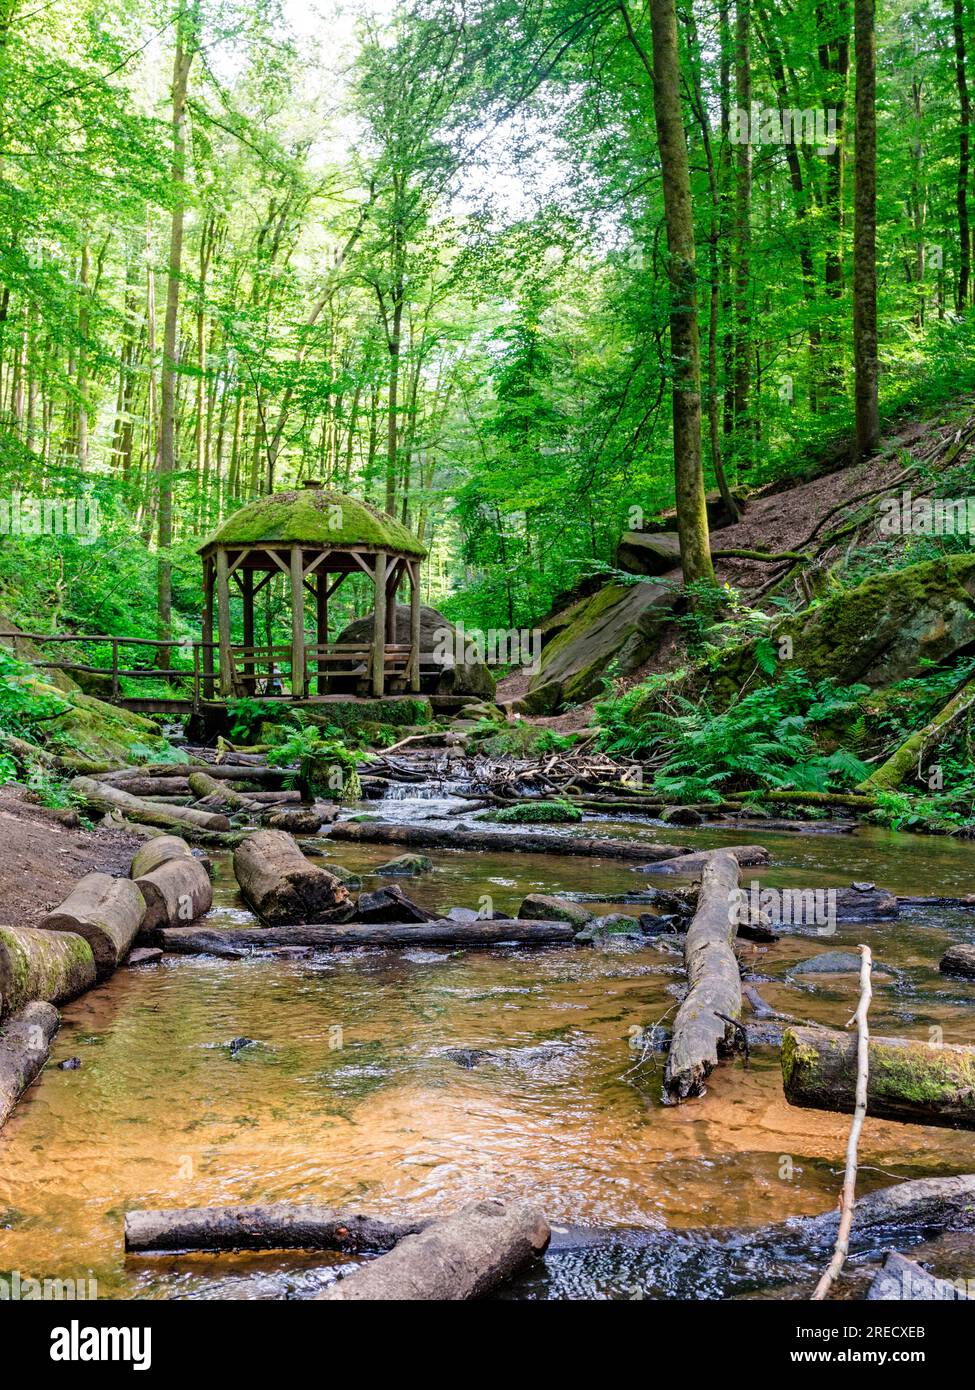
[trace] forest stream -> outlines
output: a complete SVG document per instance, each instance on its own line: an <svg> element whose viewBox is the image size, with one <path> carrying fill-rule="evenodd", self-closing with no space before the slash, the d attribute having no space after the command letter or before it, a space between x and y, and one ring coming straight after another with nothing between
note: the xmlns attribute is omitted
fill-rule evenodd
<svg viewBox="0 0 975 1390"><path fill-rule="evenodd" d="M678 947L666 936L632 946L293 952L234 959L168 955L155 965L123 971L66 1008L50 1062L5 1128L0 1194L3 1265L51 1278L95 1278L99 1297L309 1297L351 1264L349 1255L299 1253L125 1257L121 1222L127 1209L311 1200L383 1215L443 1212L476 1195L535 1198L553 1224L554 1240L543 1265L505 1288L504 1298L778 1297L817 1268L818 1259L773 1250L746 1263L670 1232L748 1227L832 1209L839 1189L849 1118L785 1104L777 1047L759 1047L713 1072L706 1099L671 1107L659 1104L661 1058L641 1062L629 1041L636 1031L673 1015L684 970ZM825 942L813 929L764 946L743 941L743 963L771 1007L833 1027L844 1027L856 1004L856 976L792 973L802 959L869 942L877 964L870 1027L887 1035L941 1028L946 1042L975 1043L972 984L939 975L937 962L949 944L975 941L975 911L926 907L903 910L897 924L840 925ZM860 827L855 833L761 833L774 865L762 873L763 886L844 886L868 879L901 895L965 895L971 888L971 848L955 841ZM542 855L434 851L435 872L409 881L410 896L427 907L477 906L486 894L494 909L513 915L526 892L620 895L658 882L617 861ZM868 1120L860 1145L860 1194L905 1179L970 1172L971 1134ZM382 803L384 818L464 817L465 805L421 789L417 795ZM255 925L239 898L228 859L216 855L213 923ZM335 844L321 837L322 852L375 885L374 867L389 857L388 846ZM629 820L589 816L582 833L659 837L660 828ZM666 839L705 847L742 841L742 831L666 829ZM640 913L640 907L609 904L595 910Z"/></svg>

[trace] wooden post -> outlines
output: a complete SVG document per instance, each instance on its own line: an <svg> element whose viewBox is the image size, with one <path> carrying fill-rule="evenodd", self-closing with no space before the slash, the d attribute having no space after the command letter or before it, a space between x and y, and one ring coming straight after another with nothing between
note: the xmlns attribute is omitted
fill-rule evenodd
<svg viewBox="0 0 975 1390"><path fill-rule="evenodd" d="M316 595L316 640L320 647L327 645L328 641L328 577L324 563L318 570L315 583ZM317 694L322 695L327 694L327 684L328 664L324 653L320 651L317 666Z"/></svg>
<svg viewBox="0 0 975 1390"><path fill-rule="evenodd" d="M410 642L411 646L409 674L409 685L412 693L420 692L420 561L415 559L408 562L411 586L410 623Z"/></svg>
<svg viewBox="0 0 975 1390"><path fill-rule="evenodd" d="M253 649L255 641L254 600L254 570L241 568L240 573L240 584L243 603L243 640L245 648L251 651L245 651L243 663L244 675L244 687L247 694L253 695L256 689L255 664Z"/></svg>
<svg viewBox="0 0 975 1390"><path fill-rule="evenodd" d="M202 626L203 692L204 698L212 700L214 695L213 615L214 581L214 562L212 557L207 557L204 563L204 602Z"/></svg>
<svg viewBox="0 0 975 1390"><path fill-rule="evenodd" d="M118 639L113 637L112 642L112 701L117 703L119 698L119 662Z"/></svg>
<svg viewBox="0 0 975 1390"><path fill-rule="evenodd" d="M227 552L223 547L218 547L216 554L216 581L219 653L219 688L221 699L231 698L233 694L233 675L231 645L229 572Z"/></svg>
<svg viewBox="0 0 975 1390"><path fill-rule="evenodd" d="M397 640L396 633L396 597L402 573L399 561L394 561L386 587L386 602L385 639L387 643L395 644Z"/></svg>
<svg viewBox="0 0 975 1390"><path fill-rule="evenodd" d="M290 568L292 615L292 651L291 655L292 673L292 699L303 699L305 692L304 606L303 563L301 546L292 546L290 554Z"/></svg>
<svg viewBox="0 0 975 1390"><path fill-rule="evenodd" d="M372 665L372 692L375 697L382 697L385 689L386 580L386 555L384 551L378 551L374 557L375 571L375 599Z"/></svg>

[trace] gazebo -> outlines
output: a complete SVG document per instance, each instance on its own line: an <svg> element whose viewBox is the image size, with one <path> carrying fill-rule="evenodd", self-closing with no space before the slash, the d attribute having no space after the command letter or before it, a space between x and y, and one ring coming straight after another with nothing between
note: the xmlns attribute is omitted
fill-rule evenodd
<svg viewBox="0 0 975 1390"><path fill-rule="evenodd" d="M319 482L306 482L300 490L273 493L237 510L199 549L204 570L203 675L205 697L213 698L215 685L221 699L258 694L302 699L310 697L309 668L319 697L328 693L336 677L344 687L382 697L389 690L420 690L420 564L428 553L406 526L358 499L324 489ZM359 645L330 643L328 633L328 601L348 575L362 571L369 577L375 591L373 641ZM289 578L291 604L291 644L259 647L255 642L255 598L279 571ZM410 584L410 641L404 645L395 644L396 593L405 578ZM239 590L243 603L243 643L231 642L231 582ZM305 641L305 594L315 596L316 642ZM290 693L285 688L281 662L290 666ZM214 612L218 639L214 643Z"/></svg>

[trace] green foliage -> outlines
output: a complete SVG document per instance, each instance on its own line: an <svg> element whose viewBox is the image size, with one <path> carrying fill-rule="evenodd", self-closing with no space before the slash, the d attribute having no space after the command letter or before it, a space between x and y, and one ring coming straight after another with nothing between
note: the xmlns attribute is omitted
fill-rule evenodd
<svg viewBox="0 0 975 1390"><path fill-rule="evenodd" d="M285 741L267 756L272 766L290 767L296 765L285 780L288 786L299 788L304 800L311 801L321 799L345 803L360 800L362 792L357 766L368 755L349 747L338 738L322 738L318 731L308 726L293 731Z"/></svg>
<svg viewBox="0 0 975 1390"><path fill-rule="evenodd" d="M670 800L719 801L729 791L756 789L823 791L852 787L868 774L867 766L853 753L840 747L829 752L817 746L817 735L838 719L855 716L868 689L864 686L838 687L827 681L812 683L804 672L792 669L777 685L762 685L747 693L728 709L718 713L679 696L671 697L671 709L647 709L648 692L660 700L667 685L660 680L598 703L595 709L602 728L600 743L611 754L651 760L655 771L653 790Z"/></svg>
<svg viewBox="0 0 975 1390"><path fill-rule="evenodd" d="M0 646L0 732L11 734L31 742L36 741L43 736L44 724L71 708L71 701L48 688L39 686L37 674L31 667L14 656L7 648Z"/></svg>

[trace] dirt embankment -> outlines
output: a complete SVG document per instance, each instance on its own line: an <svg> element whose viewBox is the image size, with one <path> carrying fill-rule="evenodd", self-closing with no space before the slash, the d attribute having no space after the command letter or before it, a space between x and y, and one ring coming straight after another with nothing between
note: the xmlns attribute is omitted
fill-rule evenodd
<svg viewBox="0 0 975 1390"><path fill-rule="evenodd" d="M31 925L63 900L79 878L90 872L127 873L133 854L143 841L124 832L106 829L88 831L63 824L56 813L28 802L23 787L0 786L0 924Z"/></svg>

